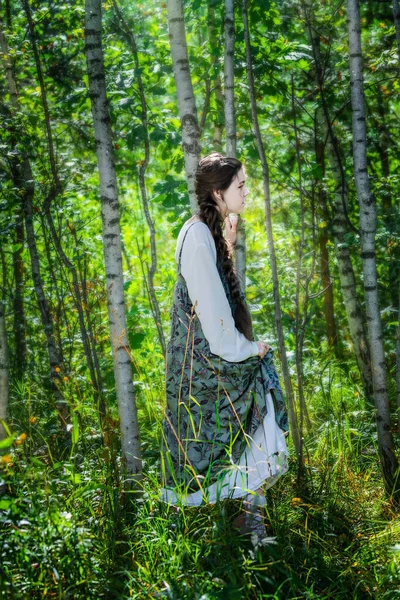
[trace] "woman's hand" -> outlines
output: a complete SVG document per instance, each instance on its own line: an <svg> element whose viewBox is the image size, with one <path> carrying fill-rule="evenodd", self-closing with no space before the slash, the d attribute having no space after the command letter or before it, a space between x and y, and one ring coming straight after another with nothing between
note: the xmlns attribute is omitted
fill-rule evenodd
<svg viewBox="0 0 400 600"><path fill-rule="evenodd" d="M264 357L270 348L270 346L269 345L262 341L257 341L257 344L259 348L259 352L258 356L260 356L260 358L264 358Z"/></svg>
<svg viewBox="0 0 400 600"><path fill-rule="evenodd" d="M233 248L236 242L237 234L237 229L238 215L230 214L225 219L225 226L226 232L225 237L227 241L230 248Z"/></svg>

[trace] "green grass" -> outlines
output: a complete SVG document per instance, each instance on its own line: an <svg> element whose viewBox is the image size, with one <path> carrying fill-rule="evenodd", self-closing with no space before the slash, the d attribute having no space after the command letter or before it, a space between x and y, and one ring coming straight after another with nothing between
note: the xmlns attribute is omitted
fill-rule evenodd
<svg viewBox="0 0 400 600"><path fill-rule="evenodd" d="M364 405L357 387L336 363L325 366L318 365L308 378L308 401L314 429L306 436L306 478L300 489L296 482L296 464L292 454L289 473L267 492L268 544L257 552L230 527L238 504L228 501L216 506L172 510L158 500L159 444L161 412L158 404L150 403L147 389L139 397L145 469L144 492L140 500L132 499L121 491L117 474L109 455L101 446L94 411L82 399L74 404L76 417L72 449L61 444L56 417L49 417L47 403L34 386L13 388L12 419L13 434L27 433L27 439L17 438L2 453L11 461L3 465L1 506L1 598L165 598L181 600L290 598L355 599L400 597L400 521L397 510L384 495L378 460L372 410Z"/></svg>

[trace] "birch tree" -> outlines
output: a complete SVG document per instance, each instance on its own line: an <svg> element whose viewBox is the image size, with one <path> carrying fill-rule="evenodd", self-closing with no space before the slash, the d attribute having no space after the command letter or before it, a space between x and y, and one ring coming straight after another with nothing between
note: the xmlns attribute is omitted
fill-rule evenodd
<svg viewBox="0 0 400 600"><path fill-rule="evenodd" d="M294 397L291 383L282 323L282 314L280 297L278 271L272 227L270 189L269 166L266 157L265 151L258 120L257 107L255 93L249 30L248 21L247 0L243 0L242 5L242 9L246 50L246 56L248 80L251 108L252 122L262 169L265 209L266 229L267 233L270 264L273 283L274 305L274 314L277 333L279 350L282 367L285 388L288 401L288 414L291 433L297 455L301 459L301 448L300 439L294 403Z"/></svg>
<svg viewBox="0 0 400 600"><path fill-rule="evenodd" d="M225 34L224 65L224 108L226 128L226 152L227 156L236 157L236 122L234 92L234 56L235 40L234 7L234 0L225 0L225 9L224 30ZM244 222L240 214L237 224L237 237L235 247L235 267L242 291L245 292L246 286L246 231Z"/></svg>
<svg viewBox="0 0 400 600"><path fill-rule="evenodd" d="M393 494L398 499L400 495L400 488L397 481L398 473L398 462L394 451L393 438L390 425L390 417L386 370L378 292L375 241L377 219L375 198L372 192L368 173L367 154L366 119L361 40L361 26L358 0L347 0L348 20L349 52L352 117L353 147L353 158L355 181L360 210L360 235L368 329L372 366L373 385L380 459L386 488L389 494Z"/></svg>
<svg viewBox="0 0 400 600"><path fill-rule="evenodd" d="M216 112L213 122L213 146L216 151L222 152L222 140L224 125L223 110L224 106L222 86L221 78L219 70L219 66L218 47L220 40L215 24L216 16L214 7L210 5L208 7L207 23L210 49L211 50L212 72L215 73L214 80L214 85L213 89L214 93Z"/></svg>
<svg viewBox="0 0 400 600"><path fill-rule="evenodd" d="M320 50L320 40L313 13L311 0L306 0L303 5L306 22L308 39L312 48L314 63L311 74L314 78L320 98L320 102L317 111L317 128L321 130L322 136L325 141L328 160L335 186L333 205L332 229L338 266L340 284L351 338L366 396L372 401L372 379L369 350L365 327L364 318L357 295L355 274L346 235L349 227L349 221L347 215L348 194L347 185L338 142L325 100L324 91L324 78Z"/></svg>
<svg viewBox="0 0 400 600"><path fill-rule="evenodd" d="M179 109L186 175L188 186L189 197L192 213L198 211L198 205L195 190L194 176L200 157L199 137L200 133L197 112L190 71L190 67L187 48L183 4L182 0L167 0L169 34L172 60Z"/></svg>
<svg viewBox="0 0 400 600"><path fill-rule="evenodd" d="M121 434L124 465L127 475L126 484L128 488L139 481L141 474L141 456L138 419L132 377L132 371L127 332L122 266L120 216L109 109L107 100L103 53L101 37L102 33L102 23L101 0L87 0L85 7L85 48L89 85L89 94L91 102L100 184L103 247L106 276L108 316Z"/></svg>

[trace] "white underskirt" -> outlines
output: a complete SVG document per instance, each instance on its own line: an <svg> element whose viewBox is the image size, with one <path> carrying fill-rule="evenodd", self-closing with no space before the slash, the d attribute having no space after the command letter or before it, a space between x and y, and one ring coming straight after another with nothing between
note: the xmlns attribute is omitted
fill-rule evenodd
<svg viewBox="0 0 400 600"><path fill-rule="evenodd" d="M224 469L225 475L209 486L193 493L177 495L174 488L162 488L160 492L160 500L175 505L196 506L207 503L214 504L217 500L241 498L257 491L261 486L265 489L272 486L288 469L287 461L288 451L285 438L285 433L277 424L275 418L274 404L270 393L266 395L267 414L253 436L246 436L249 442L237 463L232 463Z"/></svg>

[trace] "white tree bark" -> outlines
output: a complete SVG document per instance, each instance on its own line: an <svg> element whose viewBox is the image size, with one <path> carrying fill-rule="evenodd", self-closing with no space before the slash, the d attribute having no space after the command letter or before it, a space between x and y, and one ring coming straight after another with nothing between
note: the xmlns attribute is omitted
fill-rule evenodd
<svg viewBox="0 0 400 600"><path fill-rule="evenodd" d="M360 209L360 232L366 306L372 369L379 451L386 488L389 493L398 496L400 491L396 481L397 459L394 451L393 438L390 426L389 402L386 384L386 371L378 293L375 242L377 216L375 199L372 193L368 174L367 153L366 118L365 106L359 6L358 0L347 0L348 16L349 56L351 93L353 142L353 157L355 180Z"/></svg>
<svg viewBox="0 0 400 600"><path fill-rule="evenodd" d="M89 94L91 102L100 182L100 191L103 244L106 278L108 315L120 425L123 457L127 474L126 483L128 487L133 483L137 483L141 475L141 458L139 429L133 384L131 361L127 335L122 266L120 216L117 183L113 153L112 134L106 90L103 53L101 40L102 26L101 0L87 0L85 8L85 51L87 62L89 85Z"/></svg>
<svg viewBox="0 0 400 600"><path fill-rule="evenodd" d="M257 108L255 96L254 81L252 69L252 62L247 9L247 0L243 0L242 6L246 52L247 68L252 119L253 127L256 139L259 156L262 167L265 208L266 229L267 233L269 254L273 283L274 303L274 314L277 333L279 350L282 367L284 382L288 403L288 414L291 433L298 458L300 459L301 455L301 444L294 403L294 397L291 382L284 338L282 323L282 314L280 297L278 271L275 250L272 227L270 190L269 179L269 167L266 157L264 146L258 121Z"/></svg>
<svg viewBox="0 0 400 600"><path fill-rule="evenodd" d="M6 332L4 312L3 304L0 300L0 441L6 437L6 431L1 421L6 421L9 396L9 369L8 350Z"/></svg>
<svg viewBox="0 0 400 600"><path fill-rule="evenodd" d="M346 204L348 195L347 188L339 163L338 148L332 139L333 131L329 132L326 118L322 116L322 129L327 140L327 153L332 175L336 184L334 196L334 215L332 219L332 228L338 265L340 284L351 337L358 366L366 395L371 401L372 397L372 377L370 361L370 356L364 322L364 318L357 295L355 274L346 237L348 229L343 203L343 197Z"/></svg>
<svg viewBox="0 0 400 600"><path fill-rule="evenodd" d="M236 157L236 125L234 95L234 53L235 39L234 16L234 0L225 0L225 20L224 24L225 38L224 65L224 104L226 135L226 152L227 156Z"/></svg>
<svg viewBox="0 0 400 600"><path fill-rule="evenodd" d="M350 335L366 395L372 402L372 377L369 351L363 315L357 296L355 275L346 237L348 230L348 224L346 220L345 209L347 205L348 192L339 151L339 145L334 133L334 128L330 121L327 107L324 102L323 77L322 65L320 53L320 40L313 13L312 0L304 0L303 8L307 25L307 35L313 51L314 65L312 72L322 100L321 105L317 113L318 124L326 141L326 149L330 167L335 184L334 201L334 215L332 221L332 230L334 239L336 258L338 263L340 284L348 322Z"/></svg>
<svg viewBox="0 0 400 600"><path fill-rule="evenodd" d="M196 105L193 90L187 48L183 4L182 0L167 0L167 5L170 43L174 75L178 99L179 112L181 123L182 142L189 196L192 213L198 211L198 206L195 188L194 176L200 157L199 134L199 128Z"/></svg>
<svg viewBox="0 0 400 600"><path fill-rule="evenodd" d="M226 156L236 157L236 124L234 94L234 54L235 38L234 15L234 0L225 0L225 24L224 22L225 36L224 69L224 106L226 129ZM242 291L245 292L246 286L246 234L245 223L239 214L237 226L237 237L235 247L235 265L237 274Z"/></svg>

